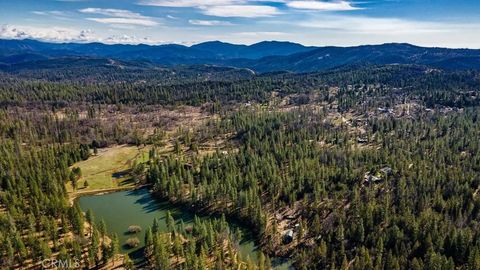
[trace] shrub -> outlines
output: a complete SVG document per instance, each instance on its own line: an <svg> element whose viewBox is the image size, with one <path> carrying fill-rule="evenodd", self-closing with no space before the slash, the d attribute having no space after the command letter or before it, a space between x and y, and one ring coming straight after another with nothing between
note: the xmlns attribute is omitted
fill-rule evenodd
<svg viewBox="0 0 480 270"><path fill-rule="evenodd" d="M132 234L134 234L140 232L142 230L140 226L136 225L132 225L128 227L128 232Z"/></svg>
<svg viewBox="0 0 480 270"><path fill-rule="evenodd" d="M133 237L126 240L126 245L130 247L131 248L137 247L140 243L140 241L137 237Z"/></svg>

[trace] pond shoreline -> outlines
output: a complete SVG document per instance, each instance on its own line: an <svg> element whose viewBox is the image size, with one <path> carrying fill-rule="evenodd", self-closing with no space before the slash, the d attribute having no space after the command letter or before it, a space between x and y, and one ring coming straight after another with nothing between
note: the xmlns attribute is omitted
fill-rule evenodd
<svg viewBox="0 0 480 270"><path fill-rule="evenodd" d="M68 194L68 198L71 206L72 204L73 206L74 201L79 198L83 196L103 195L111 193L123 191L136 190L153 186L153 184L142 184L140 185L129 186L123 187L119 187L104 189L98 189L85 191L77 192L73 192Z"/></svg>
<svg viewBox="0 0 480 270"><path fill-rule="evenodd" d="M175 202L157 197L147 185L142 185L119 190L119 189L102 190L82 193L82 196L78 196L79 202L83 210L92 209L94 214L101 218L107 219L107 225L116 226L117 233L123 242L128 238L123 235L126 228L131 224L136 224L147 228L151 223L155 215L162 223L166 211L172 208L172 214L178 216L177 220L185 217L192 222L192 217L198 215L202 218L215 218L220 216L221 214L203 210L181 202ZM259 241L250 226L245 226L244 222L228 215L229 223L237 224L233 226L239 226L244 230L246 242L243 242L241 249L254 259L259 255L255 252L262 250L259 246ZM276 265L281 267L274 269L291 269L288 258L280 257L272 257L272 262ZM112 207L122 209L122 216L128 215L128 218L121 218ZM127 251L123 252L140 254L142 252L138 250ZM139 238L143 239L140 234ZM135 220L135 223L130 222Z"/></svg>

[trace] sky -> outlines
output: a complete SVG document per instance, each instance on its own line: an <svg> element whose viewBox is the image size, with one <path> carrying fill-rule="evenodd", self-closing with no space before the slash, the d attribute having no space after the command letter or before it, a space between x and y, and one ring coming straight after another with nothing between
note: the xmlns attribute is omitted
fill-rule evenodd
<svg viewBox="0 0 480 270"><path fill-rule="evenodd" d="M399 42L432 47L480 48L480 0L0 0L0 39L21 39L28 38L54 42L93 42L135 44L160 44L173 43L189 45L206 41L217 40L240 44L250 44L266 40L288 41L317 46L347 46Z"/></svg>

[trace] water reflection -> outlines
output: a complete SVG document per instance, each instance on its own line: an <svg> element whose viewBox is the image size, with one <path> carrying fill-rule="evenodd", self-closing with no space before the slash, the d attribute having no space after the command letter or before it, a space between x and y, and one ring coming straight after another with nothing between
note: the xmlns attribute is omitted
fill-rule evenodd
<svg viewBox="0 0 480 270"><path fill-rule="evenodd" d="M81 208L85 211L89 209L93 212L97 221L104 220L110 233L116 233L122 246L122 252L128 253L131 258L138 262L143 258L143 251L145 230L152 225L154 217L158 221L160 231L166 232L167 228L165 220L167 211L169 211L179 225L182 220L185 226L193 225L194 215L192 212L173 205L167 201L160 201L154 198L148 189L140 189L136 190L124 191L95 196L86 196L78 199ZM232 222L229 222L231 229L240 229L242 237L239 247L240 254L244 258L250 257L255 262L258 258L257 246L255 245L251 231ZM141 243L134 248L124 245L129 237L137 237ZM135 234L130 234L126 233L129 226L136 225L140 226L142 230ZM273 265L280 263L282 266L275 269L288 269L289 264L285 264L279 259L272 260ZM213 218L208 216L199 216L202 218Z"/></svg>

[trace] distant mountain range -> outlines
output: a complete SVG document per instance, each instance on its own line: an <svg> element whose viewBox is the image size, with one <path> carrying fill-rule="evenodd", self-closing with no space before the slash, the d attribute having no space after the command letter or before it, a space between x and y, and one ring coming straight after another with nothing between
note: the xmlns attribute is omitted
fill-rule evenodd
<svg viewBox="0 0 480 270"><path fill-rule="evenodd" d="M396 43L379 45L370 45L351 47L309 47L289 42L267 41L251 45L238 45L215 41L202 43L188 47L181 45L110 45L99 43L78 44L74 43L50 43L27 39L25 40L0 40L0 70L13 70L20 68L35 68L38 64L50 66L60 62L67 66L71 58L78 64L78 58L86 59L112 59L123 61L148 63L158 66L196 65L201 64L245 68L258 72L288 71L293 72L312 72L359 65L413 64L445 69L462 70L471 69L480 70L480 50L464 49L428 48Z"/></svg>

